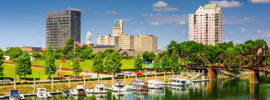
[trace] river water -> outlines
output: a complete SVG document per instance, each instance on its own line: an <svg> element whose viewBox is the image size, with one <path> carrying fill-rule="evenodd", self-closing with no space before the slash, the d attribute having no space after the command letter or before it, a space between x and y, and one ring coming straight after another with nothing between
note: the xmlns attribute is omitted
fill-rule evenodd
<svg viewBox="0 0 270 100"><path fill-rule="evenodd" d="M113 92L109 92L106 94L90 95L83 97L75 97L65 98L61 95L53 95L53 98L49 99L51 100L270 100L270 78L269 76L267 77L262 77L262 82L258 83L249 83L249 82L248 78L238 78L222 80L197 83L192 84L188 87L183 87L167 86L166 89L162 90L158 90L152 89L147 92L140 92L134 91L122 93ZM26 97L26 99L36 99L36 97Z"/></svg>

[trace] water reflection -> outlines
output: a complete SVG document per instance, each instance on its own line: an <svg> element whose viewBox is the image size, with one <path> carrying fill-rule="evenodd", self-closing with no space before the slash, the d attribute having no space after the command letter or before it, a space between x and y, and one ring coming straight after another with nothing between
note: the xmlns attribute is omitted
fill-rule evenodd
<svg viewBox="0 0 270 100"><path fill-rule="evenodd" d="M248 79L244 79L234 78L236 79L231 79L214 81L195 83L187 87L169 86L168 86L164 89L150 89L148 92L144 91L140 91L118 92L109 92L106 94L90 94L85 97L75 96L76 97L65 98L61 95L53 95L53 98L49 99L51 100L105 100L180 100L178 99L185 100L207 100L211 99L214 100L218 99L229 100L258 100L258 99L262 100L266 100L270 98L270 81L258 83L249 83ZM32 100L36 99L36 97L26 97L27 99Z"/></svg>

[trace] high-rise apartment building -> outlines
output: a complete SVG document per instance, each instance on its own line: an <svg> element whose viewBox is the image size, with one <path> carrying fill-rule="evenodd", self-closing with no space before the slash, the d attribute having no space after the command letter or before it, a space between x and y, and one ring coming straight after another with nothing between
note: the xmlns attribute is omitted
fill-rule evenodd
<svg viewBox="0 0 270 100"><path fill-rule="evenodd" d="M112 29L112 36L119 36L124 34L123 24L123 20L121 19L115 19L114 22L114 27Z"/></svg>
<svg viewBox="0 0 270 100"><path fill-rule="evenodd" d="M134 36L125 34L124 35L120 35L119 38L119 48L124 49L130 49L134 50Z"/></svg>
<svg viewBox="0 0 270 100"><path fill-rule="evenodd" d="M222 10L221 8L216 6L216 4L207 4L204 6L200 6L197 10L195 14L189 14L189 40L208 45L214 45L218 43L222 43Z"/></svg>
<svg viewBox="0 0 270 100"><path fill-rule="evenodd" d="M134 43L134 49L137 51L150 51L150 52L154 51L158 49L158 38L152 35L143 35L139 34L136 38L135 36Z"/></svg>
<svg viewBox="0 0 270 100"><path fill-rule="evenodd" d="M118 48L118 37L116 36L112 36L109 34L104 35L106 36L97 36L97 45L113 45L116 47L114 48Z"/></svg>
<svg viewBox="0 0 270 100"><path fill-rule="evenodd" d="M73 37L75 41L81 42L81 12L80 10L72 9L66 9L68 10L60 11L47 12L46 17L46 47L48 47L48 45L51 45L54 50L58 47L63 47L68 40L72 37Z"/></svg>

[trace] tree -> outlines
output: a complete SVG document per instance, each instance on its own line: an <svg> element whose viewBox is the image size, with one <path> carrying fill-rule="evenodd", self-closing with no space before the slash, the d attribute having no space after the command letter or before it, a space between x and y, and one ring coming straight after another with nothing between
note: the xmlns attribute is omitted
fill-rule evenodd
<svg viewBox="0 0 270 100"><path fill-rule="evenodd" d="M29 52L23 52L23 54L18 58L15 69L15 73L18 75L19 75L21 81L21 76L24 76L24 80L26 77L26 75L31 75L32 73L31 64L30 57L28 53Z"/></svg>
<svg viewBox="0 0 270 100"><path fill-rule="evenodd" d="M53 55L53 51L51 45L49 45L47 51L45 58L45 69L44 67L45 71L45 74L48 75L49 80L51 77L51 75L55 74L57 70L56 71L55 59Z"/></svg>
<svg viewBox="0 0 270 100"><path fill-rule="evenodd" d="M166 71L167 71L171 70L170 61L168 54L165 52L162 57L162 63L161 61L162 67L161 69L164 71L164 78L165 80Z"/></svg>
<svg viewBox="0 0 270 100"><path fill-rule="evenodd" d="M74 46L74 39L72 36L66 43L63 49L64 58L66 59L70 59L72 55L72 53Z"/></svg>
<svg viewBox="0 0 270 100"><path fill-rule="evenodd" d="M21 48L17 47L12 47L10 48L4 53L8 56L10 56L10 59L13 61L17 61L17 58L22 55L23 51L22 52Z"/></svg>
<svg viewBox="0 0 270 100"><path fill-rule="evenodd" d="M4 76L4 72L3 74L4 68L3 62L4 58L4 53L0 47L0 76Z"/></svg>
<svg viewBox="0 0 270 100"><path fill-rule="evenodd" d="M39 59L41 56L40 52L36 51L38 52L32 51L31 54L32 52L32 57L36 59Z"/></svg>
<svg viewBox="0 0 270 100"><path fill-rule="evenodd" d="M100 73L104 71L103 61L102 56L102 54L98 53L97 53L93 60L93 67L91 67L91 69L92 71L97 73L98 81L99 83L99 73Z"/></svg>
<svg viewBox="0 0 270 100"><path fill-rule="evenodd" d="M155 53L153 52L149 52L145 51L143 54L143 59L151 63L153 62L151 61L153 61L155 57Z"/></svg>
<svg viewBox="0 0 270 100"><path fill-rule="evenodd" d="M153 68L155 71L155 80L157 75L157 70L160 70L161 66L159 56L156 56L154 60Z"/></svg>
<svg viewBox="0 0 270 100"><path fill-rule="evenodd" d="M113 64L113 68L112 66L111 70L114 74L115 76L115 73L119 73L121 70L122 65L121 60L122 60L120 55L119 52L115 51L111 54L111 56L113 59L112 58Z"/></svg>
<svg viewBox="0 0 270 100"><path fill-rule="evenodd" d="M46 56L47 50L43 50L45 51L42 51L40 59L43 60L44 60Z"/></svg>
<svg viewBox="0 0 270 100"><path fill-rule="evenodd" d="M174 76L174 71L178 71L180 66L177 54L177 51L174 49L170 58L170 65L173 72L173 78Z"/></svg>
<svg viewBox="0 0 270 100"><path fill-rule="evenodd" d="M74 63L71 65L73 73L75 76L76 77L78 77L76 76L82 72L82 70L80 66L79 60L76 58L74 58L73 61Z"/></svg>
<svg viewBox="0 0 270 100"><path fill-rule="evenodd" d="M92 55L93 51L91 47L86 45L87 47L84 47L85 45L83 47L85 48L83 49L82 50L80 54L80 58L85 59L83 60L91 59L93 54Z"/></svg>
<svg viewBox="0 0 270 100"><path fill-rule="evenodd" d="M177 42L174 40L173 39L167 47L168 52L171 54L174 49L177 49Z"/></svg>
<svg viewBox="0 0 270 100"><path fill-rule="evenodd" d="M57 47L54 52L53 54L55 58L55 59L59 59L64 58L64 55L61 48L59 47Z"/></svg>
<svg viewBox="0 0 270 100"><path fill-rule="evenodd" d="M138 72L138 71L143 69L142 66L143 60L141 58L140 54L138 54L136 59L135 60L134 67L137 72Z"/></svg>

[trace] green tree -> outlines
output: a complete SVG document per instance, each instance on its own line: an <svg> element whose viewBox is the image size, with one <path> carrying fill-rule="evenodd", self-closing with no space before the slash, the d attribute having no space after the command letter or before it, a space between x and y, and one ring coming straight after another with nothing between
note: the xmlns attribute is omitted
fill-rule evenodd
<svg viewBox="0 0 270 100"><path fill-rule="evenodd" d="M164 72L164 78L165 80L166 71L167 71L171 70L170 59L167 53L165 52L162 57L162 63L161 61L162 68L161 68Z"/></svg>
<svg viewBox="0 0 270 100"><path fill-rule="evenodd" d="M18 58L15 69L16 74L19 75L21 81L21 76L24 76L24 80L26 77L26 75L31 75L32 73L31 64L30 57L28 53L29 52L23 52L23 54Z"/></svg>
<svg viewBox="0 0 270 100"><path fill-rule="evenodd" d="M93 51L91 47L90 46L84 47L83 45L84 50L83 48L80 54L80 57L84 60L91 59L93 55Z"/></svg>
<svg viewBox="0 0 270 100"><path fill-rule="evenodd" d="M136 60L135 58L134 68L137 72L138 72L138 71L143 69L142 66L143 61L140 55L141 54L138 54Z"/></svg>
<svg viewBox="0 0 270 100"><path fill-rule="evenodd" d="M31 54L32 52L32 57L36 59L39 59L41 56L40 52L36 51L38 52L32 51Z"/></svg>
<svg viewBox="0 0 270 100"><path fill-rule="evenodd" d="M45 51L42 51L40 59L43 60L44 60L46 56L47 50L43 50Z"/></svg>
<svg viewBox="0 0 270 100"><path fill-rule="evenodd" d="M57 70L56 71L55 59L53 55L53 51L51 45L49 45L47 51L45 59L45 69L44 67L45 71L45 74L48 75L49 80L51 77L51 75L55 74Z"/></svg>
<svg viewBox="0 0 270 100"><path fill-rule="evenodd" d="M179 71L180 67L179 61L177 53L178 52L174 49L170 58L170 64L173 74L173 78L174 76L174 71Z"/></svg>
<svg viewBox="0 0 270 100"><path fill-rule="evenodd" d="M17 61L17 58L23 54L23 50L22 52L21 48L17 47L12 47L10 48L4 53L8 56L10 56L10 59L13 61Z"/></svg>
<svg viewBox="0 0 270 100"><path fill-rule="evenodd" d="M55 58L55 59L59 59L64 58L64 55L61 48L59 47L57 47L54 52L53 54Z"/></svg>
<svg viewBox="0 0 270 100"><path fill-rule="evenodd" d="M74 58L73 61L74 63L71 65L73 73L75 76L76 77L78 77L76 76L82 72L82 68L80 66L79 60L76 58Z"/></svg>
<svg viewBox="0 0 270 100"><path fill-rule="evenodd" d="M113 71L114 75L116 74L114 73L119 73L121 70L122 65L121 61L122 59L121 58L121 54L120 56L119 52L115 51L113 52L112 52L111 56L113 59L112 58L113 64L113 68L112 66L111 71L112 73Z"/></svg>
<svg viewBox="0 0 270 100"><path fill-rule="evenodd" d="M146 50L143 54L143 59L151 63L152 63L153 59L154 61L155 56L154 52L147 52Z"/></svg>
<svg viewBox="0 0 270 100"><path fill-rule="evenodd" d="M174 49L177 49L177 45L178 43L174 40L173 39L167 47L167 51L171 54Z"/></svg>
<svg viewBox="0 0 270 100"><path fill-rule="evenodd" d="M0 76L4 76L4 72L3 74L4 68L3 62L4 58L4 53L0 47Z"/></svg>
<svg viewBox="0 0 270 100"><path fill-rule="evenodd" d="M64 58L66 59L70 59L72 55L72 53L74 46L74 39L72 36L66 43L63 49Z"/></svg>
<svg viewBox="0 0 270 100"><path fill-rule="evenodd" d="M94 58L93 61L93 67L91 67L91 69L92 71L97 73L98 81L99 83L99 73L103 72L104 71L104 67L103 63L102 54L98 53L97 53Z"/></svg>
<svg viewBox="0 0 270 100"><path fill-rule="evenodd" d="M155 71L155 80L156 78L158 69L159 71L161 67L159 56L156 56L154 60L153 67L153 68Z"/></svg>

